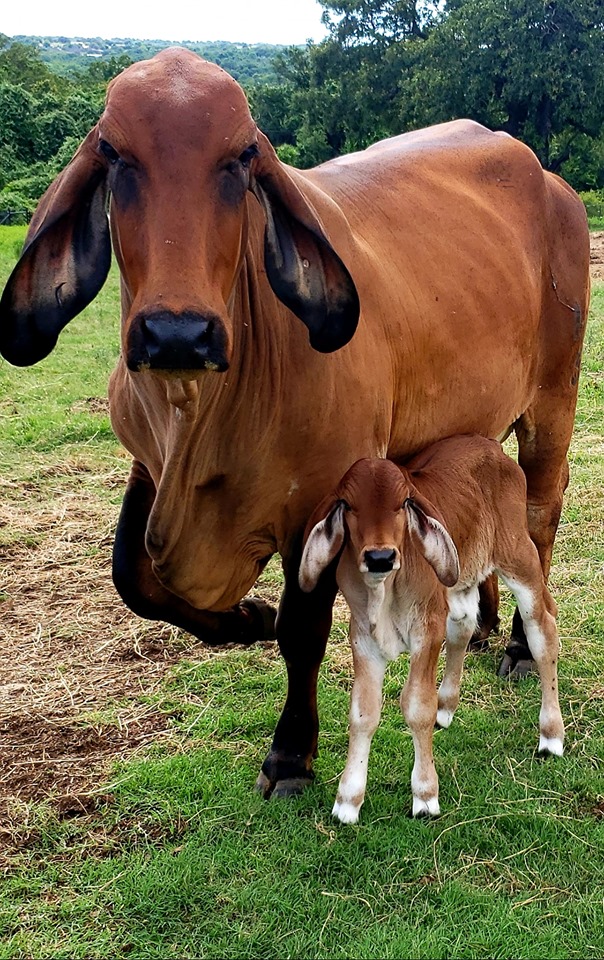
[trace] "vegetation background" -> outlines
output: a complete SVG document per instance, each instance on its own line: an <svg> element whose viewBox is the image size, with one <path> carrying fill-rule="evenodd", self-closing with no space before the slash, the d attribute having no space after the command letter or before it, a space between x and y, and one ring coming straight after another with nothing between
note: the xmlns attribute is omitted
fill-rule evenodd
<svg viewBox="0 0 604 960"><path fill-rule="evenodd" d="M604 4L596 0L320 0L329 38L318 44L289 48L227 43L192 43L186 44L231 72L247 91L255 118L286 161L305 168L409 129L464 116L519 137L534 149L546 168L562 174L585 198L592 215L604 218ZM39 197L101 113L107 81L134 60L146 58L169 44L156 40L43 37L0 37L0 223L26 222Z"/></svg>

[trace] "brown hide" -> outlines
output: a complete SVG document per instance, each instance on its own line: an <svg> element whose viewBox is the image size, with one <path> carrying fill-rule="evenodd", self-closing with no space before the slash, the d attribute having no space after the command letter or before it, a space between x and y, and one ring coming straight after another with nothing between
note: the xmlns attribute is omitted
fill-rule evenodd
<svg viewBox="0 0 604 960"><path fill-rule="evenodd" d="M270 553L290 555L313 508L356 458L378 456L400 460L442 436L474 432L495 438L521 423L530 500L546 505L557 498L574 415L578 368L588 295L588 235L582 202L561 181L543 172L534 155L521 143L464 120L400 136L305 172L281 165L266 139L258 134L241 90L228 74L177 48L128 69L112 82L98 129L95 164L103 163L111 198L111 237L122 275L123 352L110 383L111 418L116 434L135 458L145 464L158 490L145 541L157 576L168 589L202 610L224 610L245 596ZM200 344L211 329L217 342L199 368L148 369L132 356L142 324L163 310L177 356L183 356L193 317ZM27 300L24 275L17 266L4 299L0 348L10 358L13 326L22 334L24 318L10 306ZM63 194L53 187L43 202L46 217ZM29 242L44 252L38 217ZM360 326L354 332L356 291L361 305ZM28 320L32 340L41 334L35 320Z"/></svg>

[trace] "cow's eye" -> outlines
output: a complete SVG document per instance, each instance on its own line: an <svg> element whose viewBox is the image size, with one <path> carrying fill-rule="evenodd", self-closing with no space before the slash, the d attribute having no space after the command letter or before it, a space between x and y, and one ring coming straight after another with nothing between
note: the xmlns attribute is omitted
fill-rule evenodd
<svg viewBox="0 0 604 960"><path fill-rule="evenodd" d="M239 161L243 167L248 167L255 156L256 157L258 155L259 151L257 144L252 144L241 153L239 157Z"/></svg>
<svg viewBox="0 0 604 960"><path fill-rule="evenodd" d="M99 142L99 148L109 163L113 165L117 163L120 159L119 155L115 149L105 140L101 139Z"/></svg>

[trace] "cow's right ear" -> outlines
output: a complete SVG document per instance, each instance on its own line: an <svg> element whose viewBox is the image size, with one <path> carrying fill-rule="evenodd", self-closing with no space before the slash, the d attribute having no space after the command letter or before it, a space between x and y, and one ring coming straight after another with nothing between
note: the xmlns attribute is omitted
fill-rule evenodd
<svg viewBox="0 0 604 960"><path fill-rule="evenodd" d="M334 502L331 498L319 505L308 524L303 553L298 576L300 588L305 592L311 592L316 586L321 575L327 567L336 557L343 547L346 533L344 518L346 504L341 500Z"/></svg>
<svg viewBox="0 0 604 960"><path fill-rule="evenodd" d="M92 301L103 285L110 267L111 247L107 210L106 163L97 148L99 135L96 126L82 143L68 166L61 172L42 197L33 217L22 254L8 281L0 302L0 352L11 364L27 367L46 357L56 345L59 334L66 324Z"/></svg>

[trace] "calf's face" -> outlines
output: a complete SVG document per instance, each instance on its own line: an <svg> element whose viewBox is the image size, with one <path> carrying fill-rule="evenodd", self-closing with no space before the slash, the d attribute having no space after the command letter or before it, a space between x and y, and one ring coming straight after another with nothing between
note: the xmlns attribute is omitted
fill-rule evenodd
<svg viewBox="0 0 604 960"><path fill-rule="evenodd" d="M333 494L320 503L306 527L304 548L299 574L299 581L302 591L309 592L314 588L325 569L346 549L367 587L381 582L400 569L406 549L418 549L443 585L454 586L459 576L459 562L456 548L435 507L417 491L406 472L390 461L377 459L364 459L356 462L343 477Z"/></svg>

